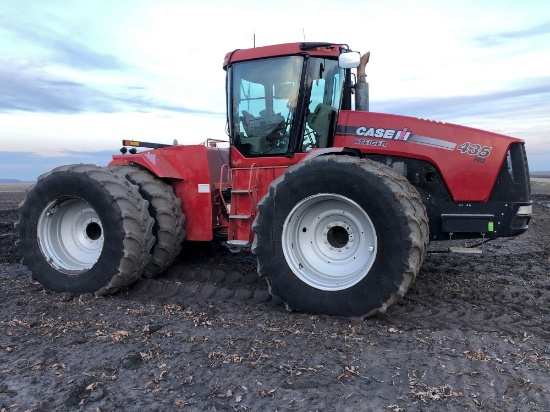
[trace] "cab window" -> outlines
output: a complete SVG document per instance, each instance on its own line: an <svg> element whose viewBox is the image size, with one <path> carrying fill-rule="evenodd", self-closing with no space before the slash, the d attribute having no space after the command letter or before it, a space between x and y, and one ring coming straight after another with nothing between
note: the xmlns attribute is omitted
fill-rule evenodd
<svg viewBox="0 0 550 412"><path fill-rule="evenodd" d="M319 58L311 58L309 64L309 73L308 82L310 90L309 104L307 109L306 122L301 148L305 152L309 151L314 148L324 148L330 146L332 142L333 131L337 117L341 102L344 78L344 71L338 67L338 62Z"/></svg>
<svg viewBox="0 0 550 412"><path fill-rule="evenodd" d="M233 143L238 150L246 156L265 155L279 155L288 153L292 126L294 122L295 112L303 62L303 58L298 56L291 56L239 63L233 66L231 77L232 98L231 102L232 114L231 118Z"/></svg>

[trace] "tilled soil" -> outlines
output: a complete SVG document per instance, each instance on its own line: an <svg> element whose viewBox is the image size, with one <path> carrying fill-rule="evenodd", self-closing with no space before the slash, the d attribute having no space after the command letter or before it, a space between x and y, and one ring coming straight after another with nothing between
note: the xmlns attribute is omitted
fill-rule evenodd
<svg viewBox="0 0 550 412"><path fill-rule="evenodd" d="M114 296L95 298L91 295L59 294L44 291L21 264L13 225L17 217L17 205L25 195L22 191L0 191L0 380L0 411L143 411L188 410L303 411L327 410L348 411L438 411L443 410L550 411L550 185L533 185L534 210L529 232L517 238L496 240L487 244L483 255L469 254L431 253L406 297L386 314L367 319L318 316L287 312L281 301L269 295L264 281L256 275L256 262L250 254L232 254L219 248L188 245L174 266L157 279L141 281ZM449 244L439 242L429 248L438 252Z"/></svg>

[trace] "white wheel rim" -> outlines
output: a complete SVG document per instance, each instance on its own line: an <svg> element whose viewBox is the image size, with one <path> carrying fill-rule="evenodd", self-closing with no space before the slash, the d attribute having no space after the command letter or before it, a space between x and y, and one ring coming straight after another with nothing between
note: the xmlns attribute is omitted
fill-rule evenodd
<svg viewBox="0 0 550 412"><path fill-rule="evenodd" d="M284 223L282 237L282 249L287 262L296 276L305 283L320 290L335 291L346 289L358 283L367 275L375 260L377 251L377 238L375 228L367 213L354 201L341 195L324 193L308 197L297 204L288 215Z"/></svg>
<svg viewBox="0 0 550 412"><path fill-rule="evenodd" d="M101 221L96 211L84 200L74 197L67 197L53 201L44 209L39 218L37 228L38 239L42 253L51 266L63 273L72 274L78 274L89 270L98 260L102 252L104 243L103 228Z"/></svg>

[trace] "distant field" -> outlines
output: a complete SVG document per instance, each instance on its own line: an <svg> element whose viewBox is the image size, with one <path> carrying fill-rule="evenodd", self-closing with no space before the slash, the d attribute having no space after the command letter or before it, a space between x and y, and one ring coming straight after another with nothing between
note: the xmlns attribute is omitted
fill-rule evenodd
<svg viewBox="0 0 550 412"><path fill-rule="evenodd" d="M19 183L0 183L0 192L25 192L33 183L26 182L23 182Z"/></svg>
<svg viewBox="0 0 550 412"><path fill-rule="evenodd" d="M550 179L550 172L532 172L531 174L530 172L530 177L533 178L541 178Z"/></svg>
<svg viewBox="0 0 550 412"><path fill-rule="evenodd" d="M547 181L535 181L531 180L531 191L533 195L550 195L550 179L547 179Z"/></svg>

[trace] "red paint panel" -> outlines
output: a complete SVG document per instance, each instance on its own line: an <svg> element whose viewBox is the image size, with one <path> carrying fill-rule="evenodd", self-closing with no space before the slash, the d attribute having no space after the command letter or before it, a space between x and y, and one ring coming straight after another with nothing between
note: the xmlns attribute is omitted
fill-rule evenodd
<svg viewBox="0 0 550 412"><path fill-rule="evenodd" d="M277 156L253 157L247 158L242 155L235 147L231 147L230 150L231 166L239 168L245 167L249 167L255 164L259 167L274 167L285 166L287 167L297 163L304 159L307 155L307 153L295 153L293 157Z"/></svg>
<svg viewBox="0 0 550 412"><path fill-rule="evenodd" d="M455 201L486 201L490 194L510 145L514 142L522 142L522 140L494 133L452 124L430 121L411 117L369 112L340 111L334 145L357 148L366 153L386 154L426 160L435 165L439 170Z"/></svg>
<svg viewBox="0 0 550 412"><path fill-rule="evenodd" d="M190 146L176 146L142 152L135 154L115 155L110 165L129 165L138 164L148 169L156 175L172 184L175 194L182 200L182 210L186 216L185 227L186 233L185 240L211 240L213 236L213 201L215 184L219 179L219 168L216 174L210 172L210 166L209 157L216 157L207 151L222 150L215 156L227 159L227 149L217 149L207 148L202 145L192 145Z"/></svg>

